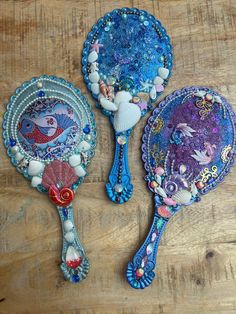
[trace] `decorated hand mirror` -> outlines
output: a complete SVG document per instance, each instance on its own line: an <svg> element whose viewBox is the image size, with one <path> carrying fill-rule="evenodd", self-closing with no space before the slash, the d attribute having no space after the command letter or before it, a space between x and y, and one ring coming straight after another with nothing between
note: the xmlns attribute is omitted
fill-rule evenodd
<svg viewBox="0 0 236 314"><path fill-rule="evenodd" d="M82 182L86 173L86 169L94 152L96 141L96 132L94 116L89 105L79 90L65 80L50 76L41 76L25 83L17 89L14 95L10 98L4 118L3 126L4 130L3 134L5 146L13 164L25 177L31 181L31 185L41 192L46 192L51 200L56 206L61 220L63 237L62 256L61 268L66 279L72 282L77 282L85 278L89 269L89 263L76 231L74 223L72 202L75 195L75 191Z"/></svg>
<svg viewBox="0 0 236 314"><path fill-rule="evenodd" d="M200 197L216 187L229 172L235 158L235 131L236 119L231 107L225 99L214 91L205 87L189 87L175 92L168 96L153 112L147 123L144 131L142 149L143 153L142 157L147 174L145 178L149 188L154 194L154 218L146 240L133 258L133 262L128 264L127 273L128 282L133 288L142 289L150 285L155 275L153 271L156 265L156 256L161 236L168 221L181 207L200 201Z"/></svg>
<svg viewBox="0 0 236 314"><path fill-rule="evenodd" d="M165 31L160 22L147 12L136 9L122 8L124 9L117 9L107 14L94 25L84 44L82 60L83 70L85 81L94 98L98 100L98 106L106 116L108 116L114 128L116 145L113 165L106 186L107 195L112 201L120 204L126 202L131 197L133 190L128 162L128 143L131 132L133 128L152 106L151 104L155 101L163 91L171 75L172 63L172 50L169 39Z"/></svg>

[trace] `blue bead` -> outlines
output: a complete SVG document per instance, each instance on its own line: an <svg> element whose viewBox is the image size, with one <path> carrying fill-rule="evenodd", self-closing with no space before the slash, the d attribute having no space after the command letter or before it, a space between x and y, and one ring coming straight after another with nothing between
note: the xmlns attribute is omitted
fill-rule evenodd
<svg viewBox="0 0 236 314"><path fill-rule="evenodd" d="M90 132L90 128L88 124L87 124L83 130L83 131L85 134L89 134Z"/></svg>
<svg viewBox="0 0 236 314"><path fill-rule="evenodd" d="M64 208L62 209L64 217L67 217L68 216L68 212L67 208Z"/></svg>
<svg viewBox="0 0 236 314"><path fill-rule="evenodd" d="M16 141L14 139L10 138L9 143L11 147L12 147L16 145Z"/></svg>
<svg viewBox="0 0 236 314"><path fill-rule="evenodd" d="M41 90L37 93L38 97L44 97L45 95L44 91Z"/></svg>
<svg viewBox="0 0 236 314"><path fill-rule="evenodd" d="M75 282L75 283L80 281L80 279L78 275L73 275L72 277L72 281Z"/></svg>

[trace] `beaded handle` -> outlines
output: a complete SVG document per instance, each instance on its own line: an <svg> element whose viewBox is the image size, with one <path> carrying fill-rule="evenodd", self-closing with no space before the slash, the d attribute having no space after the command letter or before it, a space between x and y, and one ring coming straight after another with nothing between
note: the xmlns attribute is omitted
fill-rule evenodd
<svg viewBox="0 0 236 314"><path fill-rule="evenodd" d="M73 209L72 205L65 207L57 207L57 208L61 221L63 237L62 254L62 262L60 266L66 280L76 283L86 278L89 270L89 261L85 254L84 249L80 241L74 224L74 220Z"/></svg>
<svg viewBox="0 0 236 314"><path fill-rule="evenodd" d="M156 266L156 258L160 240L163 232L170 217L166 218L162 217L158 212L158 208L160 208L161 204L155 201L155 209L153 221L148 234L144 242L133 258L133 262L129 262L126 272L127 279L129 283L133 288L138 289L143 289L149 286L152 282L155 276L154 270Z"/></svg>
<svg viewBox="0 0 236 314"><path fill-rule="evenodd" d="M131 183L131 178L128 161L128 147L129 139L132 129L130 129L124 132L115 132L116 145L115 152L112 169L109 175L109 181L106 185L107 194L110 200L116 203L121 204L129 200L132 195L133 191L133 186Z"/></svg>

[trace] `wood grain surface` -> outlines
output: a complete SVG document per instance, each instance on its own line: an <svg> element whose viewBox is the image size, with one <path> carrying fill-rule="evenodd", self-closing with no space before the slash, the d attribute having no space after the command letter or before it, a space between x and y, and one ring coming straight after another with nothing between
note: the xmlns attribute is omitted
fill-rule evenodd
<svg viewBox="0 0 236 314"><path fill-rule="evenodd" d="M121 313L125 314L140 313L236 313L236 167L219 187L204 198L201 203L185 208L170 221L160 244L157 275L152 285L143 291L131 289L124 276L126 265L145 237L152 217L152 195L148 191L143 177L145 173L141 162L140 141L146 117L135 127L130 146L130 164L135 188L133 197L128 203L120 206L111 203L106 197L104 186L111 164L114 145L112 130L106 118L94 108L98 129L98 143L95 157L89 169L90 174L78 191L74 202L76 221L81 238L91 262L91 268L88 279L77 285L65 282L59 269L61 242L60 225L56 210L46 196L30 188L29 183L12 167L1 142L0 152L0 313L64 313L68 314ZM9 97L23 81L42 74L52 74L63 77L78 86L88 97L91 104L95 105L84 84L80 65L82 46L88 32L97 19L114 8L126 6L144 9L153 14L163 23L172 39L175 59L173 75L162 97L176 89L189 85L207 85L220 91L236 109L236 0L177 0L163 1L135 0L131 1L91 0L44 0L6 1L0 0L0 106L1 120Z"/></svg>

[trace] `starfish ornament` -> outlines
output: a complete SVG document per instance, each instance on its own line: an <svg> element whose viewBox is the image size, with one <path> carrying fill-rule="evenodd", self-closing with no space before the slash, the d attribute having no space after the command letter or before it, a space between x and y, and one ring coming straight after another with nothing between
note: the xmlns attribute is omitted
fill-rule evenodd
<svg viewBox="0 0 236 314"><path fill-rule="evenodd" d="M149 92L150 88L154 85L150 83L149 82L148 78L146 81L142 81L141 83L142 87L141 90L144 91Z"/></svg>
<svg viewBox="0 0 236 314"><path fill-rule="evenodd" d="M99 41L100 40L96 40L92 45L91 43L91 47L92 49L90 50L95 51L98 53L99 53L99 49L104 46L102 45L104 44L100 44Z"/></svg>

